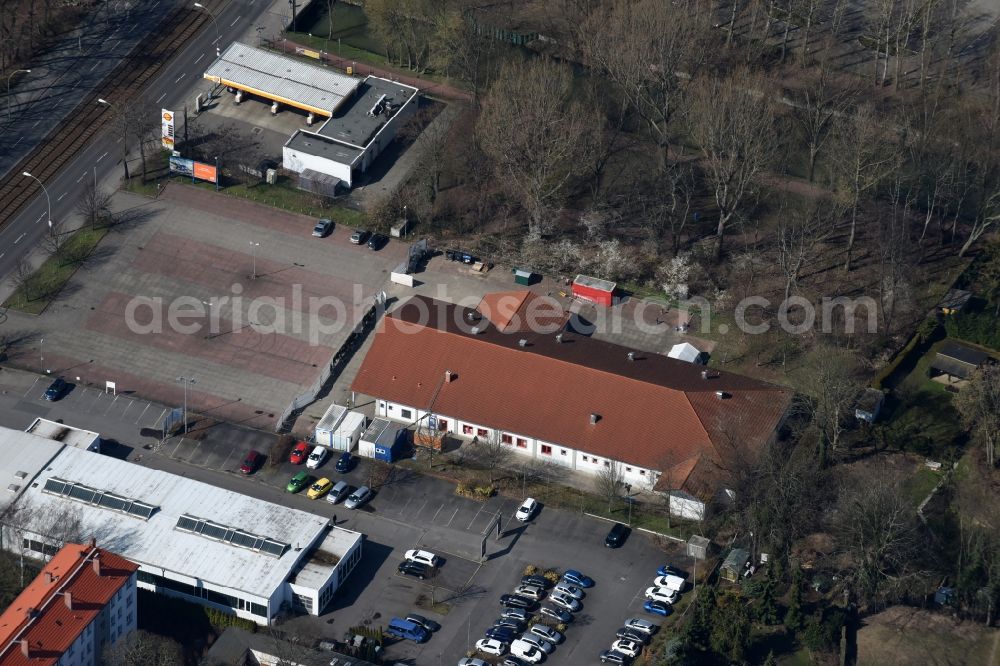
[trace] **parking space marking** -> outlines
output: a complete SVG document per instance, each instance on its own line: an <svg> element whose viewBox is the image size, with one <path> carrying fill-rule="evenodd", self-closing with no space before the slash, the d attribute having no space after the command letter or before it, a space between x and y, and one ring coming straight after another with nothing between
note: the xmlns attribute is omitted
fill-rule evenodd
<svg viewBox="0 0 1000 666"><path fill-rule="evenodd" d="M96 396L93 402L91 403L90 408L91 410L94 409L99 401L100 401L102 394L100 391L95 391L96 395Z"/></svg>
<svg viewBox="0 0 1000 666"><path fill-rule="evenodd" d="M26 397L29 393L33 391L39 379L40 378L36 377L32 384L29 387L25 392L22 397Z"/></svg>
<svg viewBox="0 0 1000 666"><path fill-rule="evenodd" d="M412 517L417 518L426 506L429 501L429 499L425 499L423 503L414 515L415 516Z"/></svg>
<svg viewBox="0 0 1000 666"><path fill-rule="evenodd" d="M170 454L170 458L175 458L175 453L176 455L177 450L181 445L183 443L184 439L182 436L178 441L178 442L174 449Z"/></svg>
<svg viewBox="0 0 1000 666"><path fill-rule="evenodd" d="M457 515L459 511L460 507L456 507L456 508L451 517L445 525L446 526L450 526L453 521Z"/></svg>
<svg viewBox="0 0 1000 666"><path fill-rule="evenodd" d="M149 404L151 403L146 403L146 407L144 408L134 423L138 425L144 415L151 405Z"/></svg>
<svg viewBox="0 0 1000 666"><path fill-rule="evenodd" d="M466 528L467 531L471 531L473 526L478 519L481 512L485 509L485 504L479 508L479 509Z"/></svg>
<svg viewBox="0 0 1000 666"><path fill-rule="evenodd" d="M130 399L128 404L123 412L119 418L124 419L126 414L134 403L135 401L132 399Z"/></svg>
<svg viewBox="0 0 1000 666"><path fill-rule="evenodd" d="M228 463L230 459L235 451L235 447L231 447L229 453L226 457L223 463L220 467L221 471L227 469Z"/></svg>
<svg viewBox="0 0 1000 666"><path fill-rule="evenodd" d="M436 520L441 511L444 507L445 505L442 503L438 508L431 520L432 523Z"/></svg>
<svg viewBox="0 0 1000 666"><path fill-rule="evenodd" d="M104 413L105 416L109 413L116 403L119 397L119 396L116 395L112 401L108 408Z"/></svg>
<svg viewBox="0 0 1000 666"><path fill-rule="evenodd" d="M165 414L166 414L167 410L168 409L164 408L154 421L152 423L150 427L154 427L158 425L161 421Z"/></svg>

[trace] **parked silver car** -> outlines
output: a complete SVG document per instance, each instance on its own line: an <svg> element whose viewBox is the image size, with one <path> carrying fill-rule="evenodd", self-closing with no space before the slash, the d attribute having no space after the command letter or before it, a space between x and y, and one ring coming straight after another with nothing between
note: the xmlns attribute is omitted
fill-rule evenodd
<svg viewBox="0 0 1000 666"><path fill-rule="evenodd" d="M352 493L347 499L344 504L345 507L349 509L355 509L366 503L371 498L372 492L367 486L361 486Z"/></svg>

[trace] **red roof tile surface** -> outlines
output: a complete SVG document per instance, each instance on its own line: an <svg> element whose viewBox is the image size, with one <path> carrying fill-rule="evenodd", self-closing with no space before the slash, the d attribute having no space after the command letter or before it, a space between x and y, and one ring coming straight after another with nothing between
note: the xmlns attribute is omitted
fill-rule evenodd
<svg viewBox="0 0 1000 666"><path fill-rule="evenodd" d="M700 459L711 460L721 470L736 455L751 454L770 439L786 413L791 390L738 375L705 368L657 354L635 351L630 361L629 349L565 331L558 340L553 333L503 332L511 319L501 314L500 329L477 311L423 297L414 297L384 318L351 388L363 394L562 445L588 453L659 471L688 463L689 468L680 476L689 477ZM454 380L444 383L444 371L452 371Z"/></svg>
<svg viewBox="0 0 1000 666"><path fill-rule="evenodd" d="M21 666L55 664L118 591L138 569L137 565L111 552L91 546L69 544L62 548L47 564L42 571L0 616L0 666ZM25 656L22 643L25 639L30 657Z"/></svg>

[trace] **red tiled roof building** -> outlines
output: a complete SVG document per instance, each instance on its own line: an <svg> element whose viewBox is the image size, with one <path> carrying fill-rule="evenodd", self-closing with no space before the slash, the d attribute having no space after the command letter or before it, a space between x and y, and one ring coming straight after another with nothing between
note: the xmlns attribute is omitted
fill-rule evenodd
<svg viewBox="0 0 1000 666"><path fill-rule="evenodd" d="M0 616L0 666L25 666L34 665L85 666L101 663L103 650L136 628L136 585L138 565L92 544L88 545L67 544L46 565L41 572Z"/></svg>
<svg viewBox="0 0 1000 666"><path fill-rule="evenodd" d="M376 398L376 414L469 438L497 437L517 453L592 474L616 462L621 465L624 480L641 488L680 492L701 506L725 485L728 467L751 458L772 439L785 416L793 393L784 387L646 352L635 351L578 334L554 324L563 320L544 306L545 297L517 298L491 294L474 310L416 295L385 317L351 387L354 391ZM521 320L528 304L538 311L542 327Z"/></svg>

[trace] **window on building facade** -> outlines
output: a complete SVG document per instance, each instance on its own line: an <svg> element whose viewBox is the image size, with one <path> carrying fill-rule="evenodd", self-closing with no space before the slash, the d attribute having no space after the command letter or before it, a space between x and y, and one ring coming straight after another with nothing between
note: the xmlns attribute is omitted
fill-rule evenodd
<svg viewBox="0 0 1000 666"><path fill-rule="evenodd" d="M567 456L568 454L567 450L566 449L562 449L560 450L561 456Z"/></svg>
<svg viewBox="0 0 1000 666"><path fill-rule="evenodd" d="M251 614L261 617L267 617L267 607L259 604L253 603L249 603Z"/></svg>
<svg viewBox="0 0 1000 666"><path fill-rule="evenodd" d="M548 445L541 445L540 449L542 454L547 455L551 455L552 451L552 447Z"/></svg>
<svg viewBox="0 0 1000 666"><path fill-rule="evenodd" d="M513 439L512 435L508 434L502 434L501 437L501 442L505 444L511 444L513 443Z"/></svg>
<svg viewBox="0 0 1000 666"><path fill-rule="evenodd" d="M606 460L604 462L604 466L606 467L610 467L610 461Z"/></svg>
<svg viewBox="0 0 1000 666"><path fill-rule="evenodd" d="M480 437L487 437L488 433L488 430L484 428L478 428L477 431L477 436Z"/></svg>
<svg viewBox="0 0 1000 666"><path fill-rule="evenodd" d="M516 446L519 448L527 448L527 440L519 437L516 441Z"/></svg>
<svg viewBox="0 0 1000 666"><path fill-rule="evenodd" d="M632 468L630 467L626 467L626 472L632 473Z"/></svg>
<svg viewBox="0 0 1000 666"><path fill-rule="evenodd" d="M412 411L408 409L401 409L401 417L405 419L409 419L412 418Z"/></svg>
<svg viewBox="0 0 1000 666"><path fill-rule="evenodd" d="M473 427L470 425L463 425L462 430L463 434L465 435L469 435L473 434Z"/></svg>
<svg viewBox="0 0 1000 666"><path fill-rule="evenodd" d="M448 421L443 419L439 419L438 422L438 429L441 431L447 431L448 429Z"/></svg>
<svg viewBox="0 0 1000 666"><path fill-rule="evenodd" d="M589 461L589 457L586 455L582 455L581 458L583 462L587 462Z"/></svg>
<svg viewBox="0 0 1000 666"><path fill-rule="evenodd" d="M646 470L640 470L640 475L646 475Z"/></svg>

